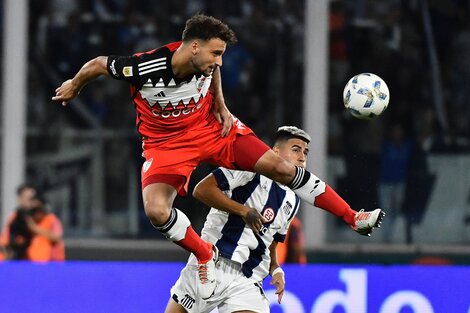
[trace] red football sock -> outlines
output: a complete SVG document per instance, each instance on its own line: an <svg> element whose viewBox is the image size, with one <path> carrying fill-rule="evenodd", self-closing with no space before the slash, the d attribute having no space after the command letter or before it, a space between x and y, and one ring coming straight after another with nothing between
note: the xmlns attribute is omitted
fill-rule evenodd
<svg viewBox="0 0 470 313"><path fill-rule="evenodd" d="M314 205L331 213L337 216L342 218L346 223L352 226L355 226L355 217L356 211L352 210L348 204L328 185L326 185L325 192L315 198Z"/></svg>
<svg viewBox="0 0 470 313"><path fill-rule="evenodd" d="M174 242L178 245L182 247L186 250L193 253L199 261L204 263L212 258L212 249L210 244L203 240L201 238L194 230L190 225L186 231L184 239Z"/></svg>

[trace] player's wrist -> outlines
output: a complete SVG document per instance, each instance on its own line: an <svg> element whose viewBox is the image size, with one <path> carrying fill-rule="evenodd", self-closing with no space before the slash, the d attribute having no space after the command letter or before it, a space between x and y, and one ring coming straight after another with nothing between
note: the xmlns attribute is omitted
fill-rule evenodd
<svg viewBox="0 0 470 313"><path fill-rule="evenodd" d="M280 266L276 268L272 271L271 276L271 277L275 277L273 276L279 273L282 273L282 275L286 275L285 274L282 268Z"/></svg>

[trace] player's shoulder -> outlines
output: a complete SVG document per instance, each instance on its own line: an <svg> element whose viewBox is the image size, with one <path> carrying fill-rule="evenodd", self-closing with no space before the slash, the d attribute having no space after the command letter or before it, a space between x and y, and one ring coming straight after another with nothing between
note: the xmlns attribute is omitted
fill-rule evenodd
<svg viewBox="0 0 470 313"><path fill-rule="evenodd" d="M243 185L244 184L255 179L255 178L260 176L261 175L252 172L240 170L230 169L222 167L219 167L215 172L214 170L214 174L221 174L229 181L234 181L243 182Z"/></svg>
<svg viewBox="0 0 470 313"><path fill-rule="evenodd" d="M134 53L134 56L144 59L153 59L167 57L171 55L182 43L183 42L179 41L177 42L173 42L157 48L148 51L138 52Z"/></svg>

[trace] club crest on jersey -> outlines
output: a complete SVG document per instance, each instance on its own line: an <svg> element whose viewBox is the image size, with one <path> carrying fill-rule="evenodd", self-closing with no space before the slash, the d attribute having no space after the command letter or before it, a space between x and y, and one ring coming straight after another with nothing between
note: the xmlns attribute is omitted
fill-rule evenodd
<svg viewBox="0 0 470 313"><path fill-rule="evenodd" d="M144 173L148 171L153 161L153 158L148 159L150 160L145 161L142 167Z"/></svg>
<svg viewBox="0 0 470 313"><path fill-rule="evenodd" d="M273 221L275 216L275 213L273 209L269 207L267 208L265 208L262 214L267 224Z"/></svg>

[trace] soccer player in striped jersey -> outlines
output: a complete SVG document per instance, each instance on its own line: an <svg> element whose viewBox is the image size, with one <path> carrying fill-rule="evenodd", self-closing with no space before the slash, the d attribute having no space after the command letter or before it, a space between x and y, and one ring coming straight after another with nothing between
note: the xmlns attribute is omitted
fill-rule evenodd
<svg viewBox="0 0 470 313"><path fill-rule="evenodd" d="M143 201L145 213L156 229L169 239L195 255L198 261L200 294L204 298L210 297L216 286L214 271L218 253L214 246L201 239L193 229L189 220L183 212L173 207L174 198L178 195L185 196L191 174L200 162L204 161L228 168L256 172L290 187L299 197L340 217L357 231L364 234L369 233L381 214L381 210L363 213L358 220L355 211L330 188L311 173L282 159L255 135L253 131L232 115L225 104L221 86L220 68L222 64L222 57L227 45L236 42L235 34L226 24L212 17L199 14L187 20L181 41L171 43L156 49L127 56L99 56L85 63L73 78L65 81L56 90L52 99L65 105L77 96L86 84L103 75L128 82L136 111L136 123L142 142L144 161L141 172Z"/></svg>
<svg viewBox="0 0 470 313"><path fill-rule="evenodd" d="M218 168L199 183L194 190L194 196L212 207L202 230L202 238L217 247L220 255L216 268L218 284L212 297L206 300L202 299L198 294L195 275L197 269L195 256L191 255L178 280L171 290L171 296L165 313L210 312L217 307L221 313L228 312L269 312L269 305L262 288L262 280L270 274L272 278L271 284L275 284L279 304L283 295L285 282L284 274L277 261L276 248L278 242L283 242L290 224L299 209L300 199L291 189L262 175L250 172ZM308 144L312 138L304 131L294 126L283 126L278 129L273 150L276 154L298 167L305 168L308 157ZM250 218L249 215L260 216L259 220Z"/></svg>

